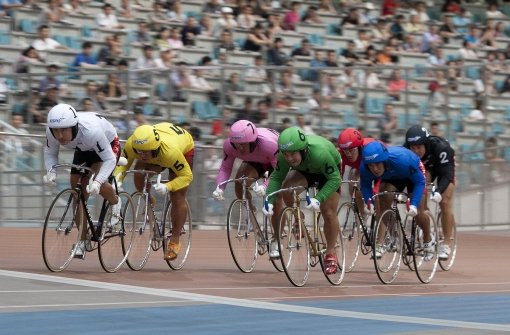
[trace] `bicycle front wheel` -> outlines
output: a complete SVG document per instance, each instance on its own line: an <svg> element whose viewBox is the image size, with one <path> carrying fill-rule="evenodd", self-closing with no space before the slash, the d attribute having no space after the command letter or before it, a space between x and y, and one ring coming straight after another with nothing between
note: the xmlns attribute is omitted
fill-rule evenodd
<svg viewBox="0 0 510 335"><path fill-rule="evenodd" d="M439 246L441 249L441 245L448 245L450 249L450 253L448 258L443 259L439 258L439 264L441 268L445 271L449 271L453 265L456 256L457 246L456 224L454 223L451 228L451 235L449 241L445 241L444 232L442 225L441 212L439 212L436 219L439 235Z"/></svg>
<svg viewBox="0 0 510 335"><path fill-rule="evenodd" d="M248 209L248 204L240 199L235 199L230 205L227 216L227 232L230 251L236 265L241 272L248 273L252 271L256 264L258 254L256 232L252 223L251 222L252 218L249 218L250 212Z"/></svg>
<svg viewBox="0 0 510 335"><path fill-rule="evenodd" d="M279 222L280 233L278 235L278 244L281 262L285 273L290 282L295 286L300 287L304 285L308 279L310 268L310 245L308 233L305 225L303 212L298 208L290 207L286 207L281 214Z"/></svg>
<svg viewBox="0 0 510 335"><path fill-rule="evenodd" d="M264 233L265 241L268 242L273 243L277 243L277 236L275 233L269 217L265 216L263 220L264 220ZM271 258L270 256L270 260L275 269L279 272L283 272L284 270L281 263L280 259L276 258ZM269 249L267 251L269 255L270 249L269 251L270 247L269 243L266 244L268 245L263 248Z"/></svg>
<svg viewBox="0 0 510 335"><path fill-rule="evenodd" d="M74 255L75 247L80 240L81 232L79 225L85 226L86 222L84 214L83 205L79 198L78 192L73 189L65 189L57 195L51 204L47 213L42 234L42 253L45 265L51 272L59 272L64 270L70 263Z"/></svg>
<svg viewBox="0 0 510 335"><path fill-rule="evenodd" d="M385 284L389 284L393 282L397 275L400 267L403 238L402 231L400 224L397 220L396 214L393 210L388 209L381 215L379 220L376 224L374 230L375 247L372 252L372 256L377 275L381 282Z"/></svg>
<svg viewBox="0 0 510 335"><path fill-rule="evenodd" d="M133 207L134 224L131 228L134 234L129 253L126 262L128 266L131 270L138 271L144 267L150 255L151 244L151 240L153 232L154 219L152 211L149 208L150 204L145 203L147 198L145 194L141 192L136 192L131 195L131 203Z"/></svg>
<svg viewBox="0 0 510 335"><path fill-rule="evenodd" d="M416 233L415 235L413 259L415 270L419 280L423 283L429 283L433 278L437 269L438 259L438 234L436 222L435 220L429 211L425 211L426 217L425 223L430 231L430 237L432 240L432 246L428 249L424 248L425 240L425 235L420 227L416 224L416 220L412 221L415 228Z"/></svg>
<svg viewBox="0 0 510 335"><path fill-rule="evenodd" d="M99 243L98 253L101 266L107 273L115 273L124 263L132 242L133 233L134 209L131 203L131 198L129 194L125 192L118 193L118 195L123 205L121 209L121 218L115 219L112 214L112 205L107 202L105 209L102 225L101 235ZM128 238L124 239L125 235L125 219L132 220L128 225L130 229ZM127 242L126 246L123 242Z"/></svg>
<svg viewBox="0 0 510 335"><path fill-rule="evenodd" d="M192 226L191 213L190 209L189 204L186 199L187 215L185 223L183 227L180 232L176 231L175 232L180 234L179 241L181 245L180 251L175 259L171 260L167 260L167 263L171 269L176 270L180 270L184 265L186 261L190 251L192 235ZM163 216L165 231L165 236L169 237L174 234L174 230L172 225L171 216L172 204L169 202L165 211L164 218Z"/></svg>
<svg viewBox="0 0 510 335"><path fill-rule="evenodd" d="M360 249L361 237L360 230L360 226L354 207L350 202L346 202L339 207L337 214L340 224L340 229L343 240L343 245L345 252L345 272L349 272L353 270L357 261Z"/></svg>

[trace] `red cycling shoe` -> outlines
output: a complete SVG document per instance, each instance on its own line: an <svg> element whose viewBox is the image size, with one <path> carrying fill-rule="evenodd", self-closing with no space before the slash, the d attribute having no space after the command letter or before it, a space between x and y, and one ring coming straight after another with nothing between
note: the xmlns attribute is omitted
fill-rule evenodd
<svg viewBox="0 0 510 335"><path fill-rule="evenodd" d="M326 254L324 258L324 270L326 275L331 275L336 273L337 271L338 265L338 261L336 255L332 254Z"/></svg>

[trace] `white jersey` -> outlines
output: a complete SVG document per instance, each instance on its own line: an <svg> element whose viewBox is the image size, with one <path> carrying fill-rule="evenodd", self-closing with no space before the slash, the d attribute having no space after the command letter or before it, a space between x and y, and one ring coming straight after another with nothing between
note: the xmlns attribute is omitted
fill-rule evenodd
<svg viewBox="0 0 510 335"><path fill-rule="evenodd" d="M111 147L111 143L117 136L116 128L100 114L89 112L77 112L78 120L78 131L76 137L70 142L64 146L65 148L86 151L94 151L101 159L103 163L95 179L97 181L101 183L105 182L112 172L116 165L116 157ZM46 133L47 144L44 153L45 164L46 170L50 170L53 165L58 164L58 157L60 144L55 138L47 126Z"/></svg>

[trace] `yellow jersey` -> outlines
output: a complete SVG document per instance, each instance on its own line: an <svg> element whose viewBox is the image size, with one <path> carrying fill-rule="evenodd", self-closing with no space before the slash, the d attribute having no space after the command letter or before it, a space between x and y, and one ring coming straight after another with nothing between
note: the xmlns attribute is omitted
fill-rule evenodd
<svg viewBox="0 0 510 335"><path fill-rule="evenodd" d="M188 186L191 182L193 178L191 169L184 155L194 149L194 142L190 133L184 129L171 123L164 122L154 125L154 126L159 133L161 138L160 140L161 144L158 155L147 161L147 163L156 165L169 169L175 173L176 177L172 180L165 184L170 192L178 190ZM133 163L135 159L139 159L139 155L133 150L133 136L130 136L127 141L122 152L122 156L126 158L128 163L124 166L117 166L114 172L115 176L128 170ZM124 180L124 175L121 175L120 180Z"/></svg>

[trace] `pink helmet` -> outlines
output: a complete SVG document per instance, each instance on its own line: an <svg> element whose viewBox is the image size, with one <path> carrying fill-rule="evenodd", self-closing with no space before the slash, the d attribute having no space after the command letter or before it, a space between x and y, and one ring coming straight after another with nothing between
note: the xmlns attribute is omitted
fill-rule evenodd
<svg viewBox="0 0 510 335"><path fill-rule="evenodd" d="M245 120L239 120L232 125L230 129L229 138L231 143L250 143L256 141L258 135L258 131L256 127L252 122Z"/></svg>

